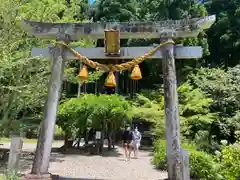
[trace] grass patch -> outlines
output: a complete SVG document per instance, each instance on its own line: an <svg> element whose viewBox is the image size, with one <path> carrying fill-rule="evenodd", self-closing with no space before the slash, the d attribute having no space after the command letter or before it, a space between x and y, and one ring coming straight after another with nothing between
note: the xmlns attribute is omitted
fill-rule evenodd
<svg viewBox="0 0 240 180"><path fill-rule="evenodd" d="M20 180L19 174L15 173L17 172L11 171L7 171L5 172L3 173L5 174L0 174L0 179L3 180Z"/></svg>

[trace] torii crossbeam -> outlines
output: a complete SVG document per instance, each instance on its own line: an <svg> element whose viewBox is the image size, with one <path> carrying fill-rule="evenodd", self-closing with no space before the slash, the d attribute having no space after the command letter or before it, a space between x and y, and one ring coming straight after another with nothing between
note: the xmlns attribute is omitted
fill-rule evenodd
<svg viewBox="0 0 240 180"><path fill-rule="evenodd" d="M202 18L198 18L178 20L170 20L154 22L129 22L117 23L119 22L112 23L108 22L98 23L48 23L29 21L22 21L21 23L23 27L27 30L29 34L42 38L55 39L64 34L70 35L70 40L74 41L86 37L90 37L94 39L104 39L104 30L109 29L120 29L121 39L127 39L132 38L139 39L150 38L148 39L159 38L175 38L194 37L198 36L199 32L202 30L210 28L216 19L215 15L206 17Z"/></svg>
<svg viewBox="0 0 240 180"><path fill-rule="evenodd" d="M139 22L117 23L47 23L28 21L23 20L21 23L29 34L41 38L54 39L67 42L79 40L81 38L90 37L94 39L104 39L104 30L119 29L121 39L138 38L158 38L162 42L170 39L190 37L197 37L199 33L203 30L210 28L217 18L213 15L208 17L200 18L187 19L175 21L171 20L155 22ZM189 169L185 167L182 158L186 156L186 152L182 150L180 140L180 129L178 105L177 85L176 84L175 59L193 59L202 57L202 48L197 46L191 47L174 46L174 43L167 43L156 53L149 58L154 59L158 59L162 58L164 86L165 116L166 128L167 151L168 173L168 178L172 180L189 180ZM64 63L66 59L76 59L64 46L58 44L54 47L48 49L42 48L34 48L32 51L32 56L53 57L52 73L50 79L48 93L48 97L45 106L44 118L42 124L32 171L33 174L48 174L49 160L52 144L56 118L56 114L58 106L61 88L63 73ZM148 51L152 47L122 47L118 57L109 57L104 54L104 48L76 48L76 51L89 58L94 59L131 59L141 55Z"/></svg>
<svg viewBox="0 0 240 180"><path fill-rule="evenodd" d="M104 52L104 48L75 48L76 51L90 59L113 59L111 60L117 59L121 59L126 60L135 58L140 56L148 52L155 47L122 47L120 52L121 52L120 56L116 57L114 57L106 56ZM199 46L188 46L190 47L175 46L174 49L174 55L175 59L194 59L201 58L202 56L202 48ZM53 47L49 47L51 48L33 48L31 54L33 56L39 56L45 58L51 58L52 56ZM163 55L161 51L159 51L149 58L153 59L162 59ZM66 52L66 54L65 58L68 60L79 59L71 53L70 52Z"/></svg>

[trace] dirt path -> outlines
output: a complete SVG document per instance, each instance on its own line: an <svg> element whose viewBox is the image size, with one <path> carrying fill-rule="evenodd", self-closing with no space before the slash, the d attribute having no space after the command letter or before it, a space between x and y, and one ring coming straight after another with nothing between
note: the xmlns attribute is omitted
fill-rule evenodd
<svg viewBox="0 0 240 180"><path fill-rule="evenodd" d="M158 171L153 168L150 163L151 159L150 153L146 151L140 151L139 159L132 159L128 162L124 162L123 152L123 148L117 147L115 151L103 156L88 156L76 154L75 155L67 154L52 153L51 161L49 170L52 174L56 174L60 176L62 180L94 180L130 180L158 180L163 179L167 177L167 173ZM33 151L37 144L24 144L24 150ZM54 143L53 147L59 147L62 145L59 143ZM24 171L29 171L30 165L32 162L29 161L28 166ZM24 163L26 165L26 158Z"/></svg>

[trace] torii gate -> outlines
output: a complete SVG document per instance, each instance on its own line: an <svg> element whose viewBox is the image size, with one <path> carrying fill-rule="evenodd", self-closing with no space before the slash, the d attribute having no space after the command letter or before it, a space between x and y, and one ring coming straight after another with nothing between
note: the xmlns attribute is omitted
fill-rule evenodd
<svg viewBox="0 0 240 180"><path fill-rule="evenodd" d="M94 39L104 39L104 30L118 29L120 33L120 39L126 39L133 38L138 39L149 38L159 38L160 42L164 42L156 53L147 58L156 59L163 59L164 94L167 149L168 175L170 180L184 180L183 170L183 163L181 157L182 150L180 140L180 129L178 103L175 66L175 59L194 59L202 57L202 48L198 46L188 47L178 46L174 46L172 39L191 37L197 37L202 30L209 29L216 19L215 15L206 17L180 20L171 20L155 22L139 22L117 23L47 23L28 21L24 20L20 22L29 34L41 38L55 39L59 41L67 43L78 40L85 37L90 37ZM76 59L76 55L63 44L57 43L54 47L46 48L32 48L32 56L53 57L52 73L50 79L48 90L48 96L46 100L45 107L44 118L42 124L35 157L32 170L32 174L40 174L38 175L48 174L48 169L56 119L56 115L58 107L61 90L62 79L65 60ZM76 51L90 59L133 59L146 53L154 47L122 47L117 57L109 56L105 54L104 48L75 48Z"/></svg>

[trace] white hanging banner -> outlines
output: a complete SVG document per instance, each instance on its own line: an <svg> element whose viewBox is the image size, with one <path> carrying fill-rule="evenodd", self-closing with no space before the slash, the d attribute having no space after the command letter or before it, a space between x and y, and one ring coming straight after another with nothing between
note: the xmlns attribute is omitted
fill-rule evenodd
<svg viewBox="0 0 240 180"><path fill-rule="evenodd" d="M96 131L96 133L95 137L97 140L101 139L101 132L100 131Z"/></svg>

